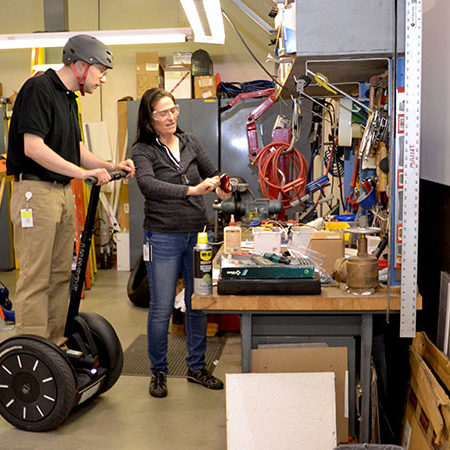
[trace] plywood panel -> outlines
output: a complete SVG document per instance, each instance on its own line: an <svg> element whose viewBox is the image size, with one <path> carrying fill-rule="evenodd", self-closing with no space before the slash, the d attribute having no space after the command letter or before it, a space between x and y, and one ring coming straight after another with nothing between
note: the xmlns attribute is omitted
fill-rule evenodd
<svg viewBox="0 0 450 450"><path fill-rule="evenodd" d="M308 450L331 449L336 446L336 429L334 373L242 374L226 374L226 396L227 442L229 450L296 449Z"/></svg>
<svg viewBox="0 0 450 450"><path fill-rule="evenodd" d="M273 372L288 373L331 372L335 372L336 406L337 435L339 442L347 442L349 434L348 419L348 388L346 385L347 379L347 347L322 347L320 348L260 348L252 350L251 361L251 372L256 373L269 373Z"/></svg>

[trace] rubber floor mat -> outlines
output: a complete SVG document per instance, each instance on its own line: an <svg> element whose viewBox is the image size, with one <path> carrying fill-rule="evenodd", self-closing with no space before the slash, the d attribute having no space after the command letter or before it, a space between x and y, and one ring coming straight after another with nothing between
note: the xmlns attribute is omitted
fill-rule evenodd
<svg viewBox="0 0 450 450"><path fill-rule="evenodd" d="M150 376L150 364L147 353L147 335L141 335L136 338L124 352L124 363L122 375L135 376ZM185 341L185 336L168 335L168 350L169 376L180 377L185 377L187 374L187 367L185 359L187 356L187 351ZM214 361L219 360L226 341L226 337L222 336L207 337L207 349L205 357L206 361L206 368L212 373L215 367Z"/></svg>

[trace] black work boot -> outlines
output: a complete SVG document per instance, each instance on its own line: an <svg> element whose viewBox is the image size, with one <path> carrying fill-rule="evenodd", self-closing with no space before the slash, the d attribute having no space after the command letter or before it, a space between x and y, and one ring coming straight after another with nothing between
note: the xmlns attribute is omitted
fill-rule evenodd
<svg viewBox="0 0 450 450"><path fill-rule="evenodd" d="M187 381L193 383L197 383L209 389L218 390L223 389L224 386L222 381L214 376L204 367L201 370L195 371L188 369Z"/></svg>
<svg viewBox="0 0 450 450"><path fill-rule="evenodd" d="M149 388L149 392L151 396L161 398L167 396L167 374L158 370L153 373L150 383Z"/></svg>

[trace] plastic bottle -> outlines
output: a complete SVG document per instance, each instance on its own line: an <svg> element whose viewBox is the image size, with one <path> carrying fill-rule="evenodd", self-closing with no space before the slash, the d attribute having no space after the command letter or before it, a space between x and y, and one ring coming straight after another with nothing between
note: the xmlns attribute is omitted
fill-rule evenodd
<svg viewBox="0 0 450 450"><path fill-rule="evenodd" d="M239 253L241 250L241 227L237 226L233 215L231 215L229 226L224 227L224 254Z"/></svg>
<svg viewBox="0 0 450 450"><path fill-rule="evenodd" d="M198 295L212 295L212 247L208 242L208 236L206 232L199 232L198 234L197 243L193 250L194 278L194 293Z"/></svg>

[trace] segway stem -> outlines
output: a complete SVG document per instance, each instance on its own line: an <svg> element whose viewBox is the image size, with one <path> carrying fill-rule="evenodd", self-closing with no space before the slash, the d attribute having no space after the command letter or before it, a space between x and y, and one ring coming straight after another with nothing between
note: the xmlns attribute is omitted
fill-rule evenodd
<svg viewBox="0 0 450 450"><path fill-rule="evenodd" d="M73 320L78 314L85 278L87 264L88 262L94 228L96 212L98 205L101 186L94 184L98 182L96 178L91 178L85 182L92 185L85 223L80 242L80 245L75 270L72 275L71 284L71 292L64 334L66 338L71 336ZM120 179L126 176L126 172L120 171L111 173L111 181Z"/></svg>

